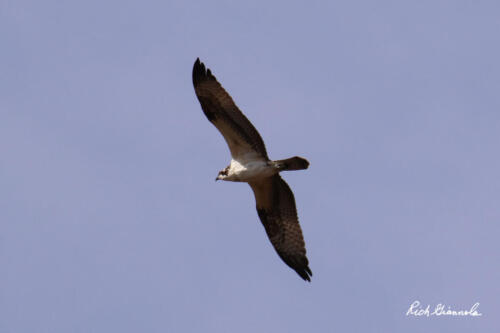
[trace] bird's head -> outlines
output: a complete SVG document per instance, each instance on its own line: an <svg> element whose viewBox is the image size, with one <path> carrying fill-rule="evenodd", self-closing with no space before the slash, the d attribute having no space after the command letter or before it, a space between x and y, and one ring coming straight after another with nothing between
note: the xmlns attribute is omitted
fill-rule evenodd
<svg viewBox="0 0 500 333"><path fill-rule="evenodd" d="M217 181L218 180L224 180L228 175L228 171L229 167L226 167L226 168L220 171L219 172L215 180Z"/></svg>

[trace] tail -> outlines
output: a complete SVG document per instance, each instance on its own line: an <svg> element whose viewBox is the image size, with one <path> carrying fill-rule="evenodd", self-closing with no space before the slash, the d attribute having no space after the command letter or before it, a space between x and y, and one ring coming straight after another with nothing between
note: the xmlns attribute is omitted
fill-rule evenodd
<svg viewBox="0 0 500 333"><path fill-rule="evenodd" d="M273 165L281 171L285 171L285 170L289 171L294 170L300 170L307 169L309 165L309 163L306 159L296 156L294 157L282 160L272 161Z"/></svg>

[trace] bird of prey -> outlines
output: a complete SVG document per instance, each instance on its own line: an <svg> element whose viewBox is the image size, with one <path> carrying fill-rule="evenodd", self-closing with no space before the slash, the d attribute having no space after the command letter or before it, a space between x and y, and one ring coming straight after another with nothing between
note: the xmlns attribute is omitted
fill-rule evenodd
<svg viewBox="0 0 500 333"><path fill-rule="evenodd" d="M237 182L248 182L255 195L257 212L268 236L277 253L285 263L297 272L302 279L309 281L312 273L308 265L304 240L298 219L294 196L290 188L278 173L282 171L307 169L310 164L307 160L297 156L282 160L269 160L264 143L258 131L238 108L230 96L212 74L198 58L194 65L192 75L194 88L202 109L207 118L221 133L228 145L232 158L230 164L224 169L218 173L216 180L221 180Z"/></svg>

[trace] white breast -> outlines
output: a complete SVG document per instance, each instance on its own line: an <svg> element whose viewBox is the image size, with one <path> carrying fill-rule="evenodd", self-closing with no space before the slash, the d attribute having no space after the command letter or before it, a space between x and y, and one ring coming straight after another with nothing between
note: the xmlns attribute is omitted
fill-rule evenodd
<svg viewBox="0 0 500 333"><path fill-rule="evenodd" d="M259 159L260 160L236 160L232 159L230 165L228 172L227 180L236 181L247 182L257 178L262 178L271 176L278 172L277 170L268 165L267 161Z"/></svg>

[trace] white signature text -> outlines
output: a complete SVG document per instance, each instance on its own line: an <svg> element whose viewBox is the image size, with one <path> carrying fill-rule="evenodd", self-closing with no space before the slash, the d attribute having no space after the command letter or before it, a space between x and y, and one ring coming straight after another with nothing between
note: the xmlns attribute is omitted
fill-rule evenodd
<svg viewBox="0 0 500 333"><path fill-rule="evenodd" d="M449 306L446 307L444 304L440 303L435 306L432 310L429 304L424 308L418 300L412 303L406 313L406 316L412 316L419 317L424 316L428 317L433 316L470 316L475 317L483 315L478 310L480 303L478 302L472 305L469 309L463 310L457 310L453 309Z"/></svg>

